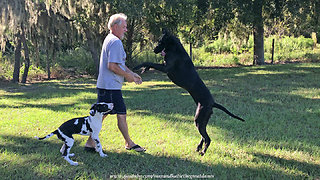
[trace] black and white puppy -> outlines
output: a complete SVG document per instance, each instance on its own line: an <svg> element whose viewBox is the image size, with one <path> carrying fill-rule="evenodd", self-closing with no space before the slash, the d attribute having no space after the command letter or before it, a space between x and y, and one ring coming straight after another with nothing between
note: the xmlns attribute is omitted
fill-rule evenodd
<svg viewBox="0 0 320 180"><path fill-rule="evenodd" d="M74 143L74 139L72 135L75 134L87 135L87 136L91 135L92 139L96 142L96 150L100 155L102 157L106 157L107 155L103 153L99 138L99 133L102 127L102 122L103 116L109 112L113 109L113 103L97 103L93 104L90 110L90 116L76 118L69 120L64 123L56 130L46 136L41 138L35 137L40 140L47 139L56 134L58 138L65 142L60 150L62 154L63 158L67 161L72 165L78 165L78 163L71 160L70 157L74 156L73 152L70 155L70 150Z"/></svg>

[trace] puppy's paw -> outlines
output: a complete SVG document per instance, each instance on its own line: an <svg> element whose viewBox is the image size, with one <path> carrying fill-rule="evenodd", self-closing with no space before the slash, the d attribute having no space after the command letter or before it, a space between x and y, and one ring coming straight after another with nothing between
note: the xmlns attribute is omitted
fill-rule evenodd
<svg viewBox="0 0 320 180"><path fill-rule="evenodd" d="M78 164L78 162L75 162L70 159L69 156L65 156L64 158L70 165L77 166Z"/></svg>
<svg viewBox="0 0 320 180"><path fill-rule="evenodd" d="M108 157L108 155L103 153L100 153L100 157Z"/></svg>
<svg viewBox="0 0 320 180"><path fill-rule="evenodd" d="M78 162L70 162L70 165L75 166L79 165L78 164Z"/></svg>

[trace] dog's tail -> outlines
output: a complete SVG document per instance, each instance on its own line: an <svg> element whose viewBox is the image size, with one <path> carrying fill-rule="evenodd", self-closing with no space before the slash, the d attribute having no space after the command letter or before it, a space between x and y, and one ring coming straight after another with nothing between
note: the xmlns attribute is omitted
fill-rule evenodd
<svg viewBox="0 0 320 180"><path fill-rule="evenodd" d="M35 137L36 139L41 140L42 140L52 137L53 135L58 133L58 130L55 130L55 131L51 133L44 137L40 138L36 136Z"/></svg>
<svg viewBox="0 0 320 180"><path fill-rule="evenodd" d="M217 108L223 111L232 117L237 119L241 121L245 121L245 120L233 114L224 107L222 105L215 103L214 103L213 107Z"/></svg>

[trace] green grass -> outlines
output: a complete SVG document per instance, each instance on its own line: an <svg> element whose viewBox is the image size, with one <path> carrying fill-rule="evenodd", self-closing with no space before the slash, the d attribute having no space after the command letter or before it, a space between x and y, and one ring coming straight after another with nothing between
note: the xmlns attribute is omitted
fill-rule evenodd
<svg viewBox="0 0 320 180"><path fill-rule="evenodd" d="M215 108L207 128L212 142L205 156L199 156L195 151L196 145L201 139L192 120L196 106L186 91L176 86L163 74L156 72L149 72L142 75L144 81L143 85L125 84L123 91L128 110L129 131L133 140L147 149L146 153L138 153L125 150L122 136L118 129L115 116L108 116L104 123L100 135L103 148L109 157L101 158L98 154L86 153L83 149L87 136L75 135L76 142L72 150L76 155L72 159L80 163L77 167L70 166L61 156L59 152L62 142L55 137L42 141L35 140L33 136L43 136L51 132L66 120L76 117L88 115L88 108L96 101L95 80L87 79L52 81L20 85L0 82L0 177L6 179L105 179L115 175L119 177L129 176L139 178L146 178L152 175L169 175L186 178L190 175L210 175L218 179L301 179L305 178L320 179L320 82L320 63L296 64L199 70L200 75L208 86L217 101L236 114L246 119L245 124L232 118Z"/></svg>

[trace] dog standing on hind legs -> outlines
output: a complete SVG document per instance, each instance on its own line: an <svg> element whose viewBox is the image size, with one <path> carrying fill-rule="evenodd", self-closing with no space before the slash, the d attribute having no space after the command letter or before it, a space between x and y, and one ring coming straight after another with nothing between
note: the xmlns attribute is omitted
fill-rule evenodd
<svg viewBox="0 0 320 180"><path fill-rule="evenodd" d="M78 165L78 163L71 160L70 157L74 156L74 153L70 153L70 149L73 147L74 141L73 134L90 135L94 140L96 144L96 150L100 155L102 157L106 157L107 155L103 153L99 138L99 133L102 127L102 119L104 115L108 114L113 108L113 103L97 103L93 104L90 110L90 116L78 118L71 119L62 124L59 128L46 136L41 138L35 137L40 140L47 139L56 134L58 138L65 142L64 143L60 150L64 159L72 165Z"/></svg>
<svg viewBox="0 0 320 180"><path fill-rule="evenodd" d="M147 62L141 64L135 67L134 70L137 70L144 67L143 72L153 68L162 72L166 73L169 78L173 82L177 85L187 90L190 94L195 102L197 106L195 117L194 116L195 123L201 136L201 140L196 149L201 155L205 154L210 144L211 140L206 131L206 127L211 116L213 112L211 108L217 108L223 111L232 117L242 121L244 120L228 111L225 107L215 102L209 90L199 76L189 56L178 39L165 30L164 30L162 36L154 50L155 53L161 53L162 56L164 56L164 64L158 64ZM203 144L205 145L202 151Z"/></svg>

